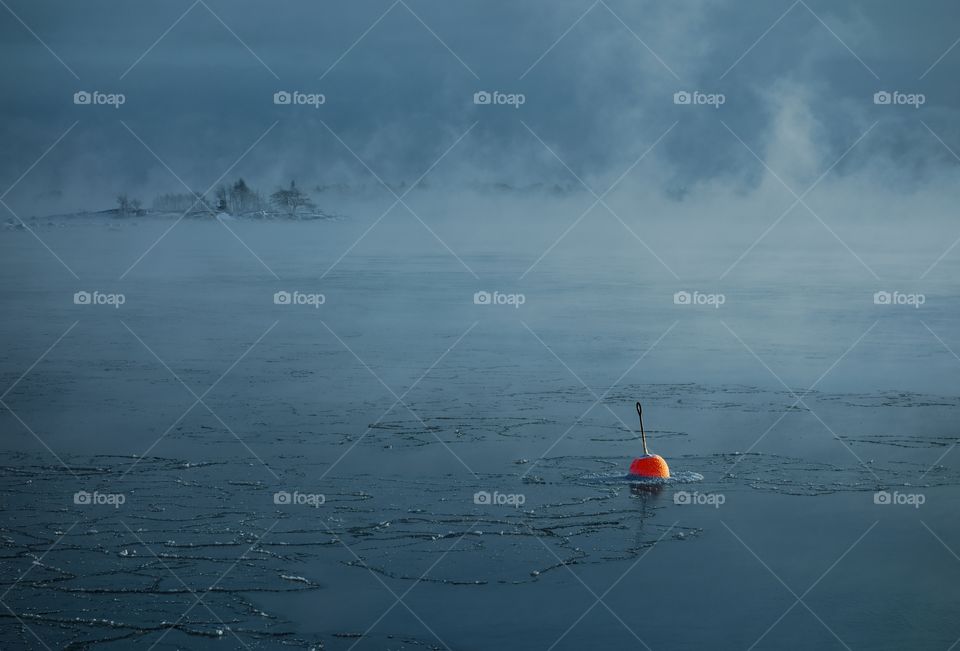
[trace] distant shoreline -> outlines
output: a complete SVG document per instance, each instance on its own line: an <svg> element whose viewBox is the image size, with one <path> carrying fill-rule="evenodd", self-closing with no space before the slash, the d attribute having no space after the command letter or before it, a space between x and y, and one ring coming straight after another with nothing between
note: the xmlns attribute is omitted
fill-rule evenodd
<svg viewBox="0 0 960 651"><path fill-rule="evenodd" d="M342 215L320 211L291 215L287 213L275 211L259 211L236 215L225 212L214 213L205 211L183 213L171 211L141 210L134 214L122 214L118 208L98 211L84 211L72 213L59 213L43 216L32 216L22 218L26 225L16 217L11 217L3 223L4 230L27 230L26 226L44 226L72 224L81 225L137 223L148 221L174 221L182 219L198 222L234 221L267 222L301 222L340 221L346 218Z"/></svg>

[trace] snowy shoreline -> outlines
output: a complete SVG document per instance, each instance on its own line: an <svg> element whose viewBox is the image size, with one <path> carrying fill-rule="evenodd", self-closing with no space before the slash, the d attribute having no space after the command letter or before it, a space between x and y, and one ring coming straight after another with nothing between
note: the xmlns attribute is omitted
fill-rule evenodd
<svg viewBox="0 0 960 651"><path fill-rule="evenodd" d="M225 212L195 212L187 214L169 211L146 210L134 215L122 215L115 209L99 211L87 211L55 214L46 216L32 216L23 218L11 217L4 222L3 229L7 231L25 231L29 228L60 227L83 225L87 226L104 225L111 227L126 225L134 226L149 222L187 220L197 222L236 221L265 222L299 222L340 221L346 218L341 215L321 211L292 215L280 212L259 211L236 215Z"/></svg>

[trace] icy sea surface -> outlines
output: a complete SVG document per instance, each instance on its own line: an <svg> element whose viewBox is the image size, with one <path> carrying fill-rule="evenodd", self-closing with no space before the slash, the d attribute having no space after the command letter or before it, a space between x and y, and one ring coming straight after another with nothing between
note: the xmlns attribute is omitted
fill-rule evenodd
<svg viewBox="0 0 960 651"><path fill-rule="evenodd" d="M338 260L366 227L348 220L311 224L181 223L149 249L173 222L144 219L118 223L34 223L37 235L63 259L63 266L27 231L0 232L2 467L0 471L0 646L4 649L571 649L604 648L695 649L946 649L960 637L960 520L955 516L960 489L960 372L956 265L948 261L921 284L879 283L838 245L792 250L789 238L770 238L721 281L717 278L753 239L708 248L693 261L660 242L651 243L684 280L678 280L638 246L588 256L567 241L523 275L556 234L525 248L455 241L438 225L459 260L412 220L378 229ZM651 449L667 458L675 477L668 483L634 482L624 472L641 447L633 403L641 400ZM916 277L927 266L885 255L870 260L892 278ZM924 292L923 306L874 304L874 291ZM74 293L123 294L123 305L74 303ZM681 291L724 295L723 305L675 303ZM390 239L414 232L416 243L398 252Z"/></svg>

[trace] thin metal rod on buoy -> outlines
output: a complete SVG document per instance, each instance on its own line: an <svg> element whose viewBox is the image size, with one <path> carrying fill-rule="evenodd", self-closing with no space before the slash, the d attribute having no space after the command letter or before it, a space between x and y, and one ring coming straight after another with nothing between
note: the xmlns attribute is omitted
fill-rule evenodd
<svg viewBox="0 0 960 651"><path fill-rule="evenodd" d="M640 425L642 442L643 450L645 455L649 455L649 451L648 451L642 419L642 412L641 403L638 401L636 404L637 413L640 420Z"/></svg>

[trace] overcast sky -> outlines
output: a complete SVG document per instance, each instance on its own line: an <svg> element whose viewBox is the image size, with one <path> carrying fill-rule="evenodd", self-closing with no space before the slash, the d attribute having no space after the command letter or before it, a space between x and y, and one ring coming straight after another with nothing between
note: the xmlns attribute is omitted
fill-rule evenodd
<svg viewBox="0 0 960 651"><path fill-rule="evenodd" d="M653 144L642 169L665 194L680 197L699 185L723 178L748 187L768 173L754 154L800 192L855 143L859 142L831 173L841 175L867 170L888 182L921 183L932 175L951 174L958 163L947 148L960 152L958 67L960 59L960 6L948 1L724 1L524 0L502 1L374 0L330 1L172 0L158 3L5 1L10 9L0 8L0 81L3 85L0 193L16 181L62 135L62 139L13 190L6 200L27 210L52 197L87 209L124 189L140 195L184 189L174 174L192 187L204 190L256 143L230 174L267 187L294 176L304 185L377 182L365 166L390 183L414 181L463 136L428 176L429 183L579 184L574 174L601 193ZM274 105L276 90L324 94L322 107ZM475 91L523 93L523 106L474 105ZM874 92L923 93L921 107L875 105ZM76 91L124 94L122 107L73 104ZM723 93L723 106L674 104L675 92Z"/></svg>

